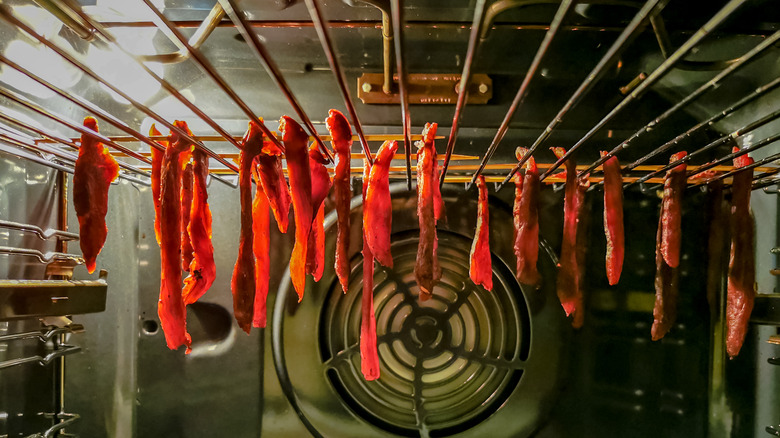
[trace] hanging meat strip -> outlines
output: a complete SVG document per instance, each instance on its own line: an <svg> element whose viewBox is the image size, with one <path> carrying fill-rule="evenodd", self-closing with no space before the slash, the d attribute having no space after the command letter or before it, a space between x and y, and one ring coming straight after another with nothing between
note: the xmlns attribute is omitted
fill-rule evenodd
<svg viewBox="0 0 780 438"><path fill-rule="evenodd" d="M750 214L750 199L752 187L753 169L745 169L734 175L732 189L731 224L731 246L728 279L727 308L726 313L727 329L726 344L727 352L731 358L737 356L743 344L748 329L750 315L754 306L755 293L754 224ZM746 155L734 159L734 166L739 168L751 165L755 161ZM734 147L734 152L740 150Z"/></svg>
<svg viewBox="0 0 780 438"><path fill-rule="evenodd" d="M722 180L718 180L707 183L707 200L708 206L707 225L709 229L707 251L707 301L711 312L715 312L719 304L717 298L718 292L721 288L726 239L726 219L729 209L724 197L724 185ZM689 180L705 180L716 177L722 172L711 169L691 176Z"/></svg>
<svg viewBox="0 0 780 438"><path fill-rule="evenodd" d="M349 281L350 267L349 255L350 233L350 201L351 197L350 172L352 136L349 123L341 112L331 109L326 122L332 141L333 148L336 153L336 166L333 184L335 199L335 206L338 218L337 238L335 256L335 271L344 293L347 293Z"/></svg>
<svg viewBox="0 0 780 438"><path fill-rule="evenodd" d="M191 154L182 154L182 161L184 168L182 175L181 200L181 211L182 233L181 241L182 249L182 268L185 272L190 270L190 265L194 256L194 249L188 231L187 231L190 224L193 195L193 167L189 160Z"/></svg>
<svg viewBox="0 0 780 438"><path fill-rule="evenodd" d="M286 233L289 224L290 192L283 171L281 159L282 151L272 142L266 141L263 146L262 153L257 156L256 160L256 164L260 185L267 198L274 215L278 228L281 233Z"/></svg>
<svg viewBox="0 0 780 438"><path fill-rule="evenodd" d="M209 164L208 154L197 148L192 152L193 164L193 197L190 215L190 222L187 230L194 249L194 256L189 268L190 275L184 280L183 300L185 305L196 302L213 284L216 274L212 241L212 217L208 201L207 183Z"/></svg>
<svg viewBox="0 0 780 438"><path fill-rule="evenodd" d="M492 290L492 270L491 255L489 243L489 208L487 188L484 175L480 175L476 182L479 194L478 197L478 215L475 236L470 253L470 259L469 276L474 283L483 287L488 291Z"/></svg>
<svg viewBox="0 0 780 438"><path fill-rule="evenodd" d="M686 184L686 179L685 175L687 166L684 162L669 171L666 177L664 189L664 198L662 214L662 219L663 223L661 249L664 259L669 266L674 268L678 267L680 258L681 236L682 198ZM685 152L680 152L672 155L670 162L677 161L682 159L688 154Z"/></svg>
<svg viewBox="0 0 780 438"><path fill-rule="evenodd" d="M255 276L255 264L253 248L254 234L253 236L252 193L251 175L253 159L261 152L263 146L262 133L258 125L250 121L249 127L242 140L239 158L240 232L238 257L234 267L231 283L233 298L234 316L240 327L248 334L251 330L253 320L256 289Z"/></svg>
<svg viewBox="0 0 780 438"><path fill-rule="evenodd" d="M167 147L162 166L161 202L160 219L161 243L161 276L160 299L158 305L158 313L165 336L167 344L170 349L176 349L182 345L186 345L188 353L190 350L191 338L186 329L186 312L182 294L181 265L181 204L180 200L182 164L181 155L187 153L193 145L173 131L169 137ZM173 125L192 135L184 121L175 121Z"/></svg>
<svg viewBox="0 0 780 438"><path fill-rule="evenodd" d="M162 163L165 152L152 147L151 148L152 167L151 174L151 187L154 203L155 219L154 223L155 235L158 245L161 243L160 228L160 200ZM149 136L162 136L153 123L149 131ZM159 143L164 147L167 148L167 141Z"/></svg>
<svg viewBox="0 0 780 438"><path fill-rule="evenodd" d="M565 163L566 171L566 180L564 204L564 223L561 254L557 279L557 294L567 315L573 315L573 327L577 328L581 327L584 321L582 273L584 268L581 264L584 260L584 252L585 248L583 232L580 225L583 213L584 196L585 190L588 186L588 174L578 179L576 173L576 164L572 158L568 158ZM564 148L556 147L551 149L559 160L566 152Z"/></svg>
<svg viewBox="0 0 780 438"><path fill-rule="evenodd" d="M433 284L438 283L442 276L442 272L438 256L438 232L437 228L438 222L444 215L445 208L441 192L440 181L441 176L438 165L438 158L435 146L435 136L437 129L437 123L430 123L423 132L423 139L424 143L429 143L431 154L433 158L432 168L433 178L433 201L434 219L435 225L433 231L433 252L432 256L433 270Z"/></svg>
<svg viewBox="0 0 780 438"><path fill-rule="evenodd" d="M418 204L417 208L420 231L420 236L415 267L415 275L420 291L420 300L427 300L432 296L433 288L442 275L437 258L436 211L436 187L438 189L436 167L436 156L434 146L434 140L437 124L426 124L423 133L423 140L417 143L418 150L417 159L417 186Z"/></svg>
<svg viewBox="0 0 780 438"><path fill-rule="evenodd" d="M254 177L256 184L255 196L252 204L253 230L253 252L255 260L255 278L256 288L252 323L254 327L266 328L266 304L269 287L270 271L270 220L269 201L261 187L259 175L255 167Z"/></svg>
<svg viewBox="0 0 780 438"><path fill-rule="evenodd" d="M657 235L656 254L656 268L655 285L656 299L653 312L654 320L651 330L652 340L661 340L676 321L678 293L678 269L681 235L681 206L682 196L686 186L686 175L687 165L683 163L669 170L665 177L663 197ZM686 152L680 152L671 156L670 163L685 157ZM669 263L671 259L675 264Z"/></svg>
<svg viewBox="0 0 780 438"><path fill-rule="evenodd" d="M398 146L397 141L386 141L379 149L370 172L369 183L367 190L365 209L366 209L364 228L369 247L375 259L384 266L391 268L394 265L390 247L390 237L392 222L392 207L389 189L389 170L391 162Z"/></svg>
<svg viewBox="0 0 780 438"><path fill-rule="evenodd" d="M319 281L323 275L324 269L324 253L325 249L324 226L324 199L326 198L331 186L331 181L325 163L327 162L315 142L310 146L309 153L312 188L312 212L316 212L310 233L308 247L306 267L306 273L311 274L315 281Z"/></svg>
<svg viewBox="0 0 780 438"><path fill-rule="evenodd" d="M604 181L604 226L607 244L606 251L606 269L609 285L616 285L620 279L624 257L624 234L623 211L623 183L620 165L617 157L613 156L603 163ZM605 156L608 152L602 151L601 156Z"/></svg>
<svg viewBox="0 0 780 438"><path fill-rule="evenodd" d="M280 131L282 132L293 206L295 217L295 242L290 261L290 277L300 301L303 297L306 280L306 264L310 231L313 218L312 201L312 181L309 164L309 155L307 149L308 137L299 124L287 116L283 116L280 121Z"/></svg>
<svg viewBox="0 0 780 438"><path fill-rule="evenodd" d="M81 138L78 157L76 161L73 180L73 194L75 210L77 214L80 227L80 245L88 272L93 273L96 268L96 259L104 244L107 236L107 229L105 221L108 205L108 194L110 183L118 177L119 168L116 161L109 152L97 139L85 134ZM97 121L92 117L85 117L84 126L96 132L98 131Z"/></svg>
<svg viewBox="0 0 780 438"><path fill-rule="evenodd" d="M514 209L513 207L515 233L514 252L517 258L516 274L518 279L521 283L538 286L541 282L541 278L537 268L539 241L538 204L540 185L540 177L534 158L530 157L524 166L525 174L516 176L515 181L516 187ZM526 148L517 148L516 153L518 160L528 152Z"/></svg>
<svg viewBox="0 0 780 438"><path fill-rule="evenodd" d="M364 229L363 236L363 287L361 305L361 332L360 336L361 370L365 380L377 380L380 375L379 361L377 347L376 323L373 302L373 289L374 259L366 238L368 233ZM370 177L370 165L364 158L363 187L362 185L364 206L363 213L363 224L367 223L366 216L368 211L366 207L368 184Z"/></svg>

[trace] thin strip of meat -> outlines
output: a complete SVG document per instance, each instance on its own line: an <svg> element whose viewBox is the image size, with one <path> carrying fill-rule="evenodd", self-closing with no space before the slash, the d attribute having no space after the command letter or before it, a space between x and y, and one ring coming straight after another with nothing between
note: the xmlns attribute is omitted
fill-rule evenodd
<svg viewBox="0 0 780 438"><path fill-rule="evenodd" d="M443 199L441 193L440 180L441 174L439 169L437 152L435 146L435 137L438 127L437 123L428 123L423 132L423 142L430 145L433 162L432 167L433 180L434 180L433 190L434 204L433 202L434 213L434 217L437 222L442 219L445 209Z"/></svg>
<svg viewBox="0 0 780 438"><path fill-rule="evenodd" d="M618 283L622 270L625 249L624 244L623 199L623 182L620 165L617 157L613 156L603 163L604 180L604 226L607 244L606 251L606 271L609 284L614 286ZM607 152L602 150L601 157L605 156Z"/></svg>
<svg viewBox="0 0 780 438"><path fill-rule="evenodd" d="M360 349L361 355L361 372L366 380L377 380L380 375L379 361L377 347L376 323L373 302L373 289L374 259L366 239L367 233L364 229L363 236L363 287L361 305ZM367 224L366 215L368 210L366 207L368 184L370 177L370 166L367 160L364 161L363 187L362 185L364 206L363 213L363 223Z"/></svg>
<svg viewBox="0 0 780 438"><path fill-rule="evenodd" d="M259 183L260 175L255 171L254 175L256 184L255 196L252 204L253 230L253 251L255 262L255 278L256 288L252 323L254 327L266 328L266 305L269 288L270 270L270 219L269 202Z"/></svg>
<svg viewBox="0 0 780 438"><path fill-rule="evenodd" d="M394 265L390 247L390 237L392 222L392 207L389 189L389 170L391 162L398 146L397 141L386 141L380 148L371 167L365 205L367 212L365 216L365 232L368 244L375 259L384 266L391 268Z"/></svg>
<svg viewBox="0 0 780 438"><path fill-rule="evenodd" d="M250 333L253 320L256 289L255 276L255 264L253 248L254 234L253 236L252 193L251 175L253 160L261 151L263 145L262 134L258 125L250 121L248 129L243 138L241 144L242 148L239 155L239 186L240 210L240 229L238 258L235 264L231 281L231 289L233 296L234 315L238 324L246 333Z"/></svg>
<svg viewBox="0 0 780 438"><path fill-rule="evenodd" d="M335 271L344 293L348 291L350 270L349 252L350 236L350 201L352 193L350 183L350 172L352 137L349 123L341 112L331 109L326 122L329 132L332 138L332 146L336 154L336 166L333 184L335 199L335 207L338 219L337 236L335 255Z"/></svg>
<svg viewBox="0 0 780 438"><path fill-rule="evenodd" d="M214 260L214 252L212 242L212 217L208 201L207 183L209 160L208 155L199 149L195 149L192 154L193 162L193 201L190 215L191 219L187 230L194 249L194 256L189 268L190 275L184 280L183 300L186 305L196 302L212 285L216 276L216 268Z"/></svg>
<svg viewBox="0 0 780 438"><path fill-rule="evenodd" d="M160 229L160 200L162 163L165 152L152 147L151 150L152 165L151 176L151 188L154 202L155 220L154 220L155 236L159 246L161 242ZM149 136L162 136L153 123L149 131ZM167 148L167 141L159 144Z"/></svg>
<svg viewBox="0 0 780 438"><path fill-rule="evenodd" d="M722 179L707 183L707 198L708 208L707 221L709 229L707 251L707 301L711 312L715 312L718 305L717 295L721 287L724 264L725 245L727 242L725 230L729 206L725 203L724 192L724 185ZM715 177L722 172L711 169L691 176L690 180L705 180Z"/></svg>
<svg viewBox="0 0 780 438"><path fill-rule="evenodd" d="M478 215L475 236L470 253L470 259L469 276L474 283L483 287L488 291L492 290L492 268L491 255L489 243L489 208L487 188L484 175L480 175L476 182L479 193L478 198Z"/></svg>
<svg viewBox="0 0 780 438"><path fill-rule="evenodd" d="M181 159L184 169L182 174L181 201L181 211L182 233L181 239L182 251L182 270L189 272L191 263L194 256L194 249L188 231L187 231L190 224L193 195L193 168L192 163L188 162L191 154L182 154Z"/></svg>
<svg viewBox="0 0 780 438"><path fill-rule="evenodd" d="M578 209L577 210L577 230L576 249L575 247L577 266L576 274L579 302L573 314L572 326L575 328L581 328L584 323L585 310L584 305L584 292L586 261L586 256L588 245L588 233L590 221L590 208L585 198L586 190L590 186L589 177L589 173L577 178L577 187L576 192Z"/></svg>
<svg viewBox="0 0 780 438"><path fill-rule="evenodd" d="M162 164L160 227L161 235L161 268L160 299L158 305L158 313L165 336L167 345L171 349L176 349L182 345L186 345L188 354L190 350L191 338L186 329L186 312L182 294L181 265L181 206L180 199L182 170L180 156L190 150L192 145L173 131L168 138L168 144ZM184 121L175 121L173 125L192 135Z"/></svg>
<svg viewBox="0 0 780 438"><path fill-rule="evenodd" d="M289 178L291 195L295 218L295 242L290 261L290 278L301 302L304 294L306 279L306 264L310 231L313 218L312 201L312 182L309 165L309 155L307 149L308 136L297 122L287 116L283 116L280 121L280 131L282 132Z"/></svg>
<svg viewBox="0 0 780 438"><path fill-rule="evenodd" d="M516 186L514 209L513 207L515 231L514 251L517 258L516 274L518 279L521 283L538 286L542 282L537 267L539 244L538 201L540 186L540 178L537 166L533 157L530 157L525 165L525 174L516 176L515 182ZM528 152L526 148L517 148L516 153L518 160Z"/></svg>
<svg viewBox="0 0 780 438"><path fill-rule="evenodd" d="M653 313L654 321L651 330L652 340L659 340L666 335L676 320L678 295L678 270L681 235L681 207L682 195L686 188L686 165L682 164L667 172L664 183L664 189L657 235L656 274L655 279L656 299ZM686 151L671 155L670 162L676 161L685 157Z"/></svg>
<svg viewBox="0 0 780 438"><path fill-rule="evenodd" d="M82 253L88 272L93 273L96 268L96 259L102 248L107 237L107 230L105 219L108 207L108 194L110 183L118 177L119 167L115 160L104 146L96 138L82 134L78 157L75 164L73 183L73 191L74 205L80 227L80 245ZM92 117L85 117L84 126L94 131L98 131L97 121Z"/></svg>
<svg viewBox="0 0 780 438"><path fill-rule="evenodd" d="M262 153L257 156L256 161L256 165L259 176L259 183L267 198L274 215L278 228L281 233L286 233L289 224L290 194L288 186L283 171L281 159L282 151L273 143L269 141L265 141L263 146Z"/></svg>
<svg viewBox="0 0 780 438"><path fill-rule="evenodd" d="M662 211L662 224L663 222L661 249L664 259L669 266L674 268L678 267L680 258L681 236L682 198L686 185L686 175L687 165L682 163L667 172L664 188L664 199ZM670 163L684 158L687 154L686 152L679 152L671 156Z"/></svg>
<svg viewBox="0 0 780 438"><path fill-rule="evenodd" d="M571 156L565 161L566 173L566 181L564 203L564 222L561 253L556 289L563 308L568 316L573 314L573 327L578 328L582 326L584 319L582 279L582 265L584 251L583 236L579 229L579 223L582 217L585 189L588 185L588 174L578 179L576 175L576 164ZM564 148L556 147L551 149L559 160L566 152Z"/></svg>
<svg viewBox="0 0 780 438"><path fill-rule="evenodd" d="M728 280L726 317L727 325L726 348L730 358L737 356L742 346L749 327L749 319L753 308L755 296L755 271L754 224L750 214L750 199L752 187L753 169L747 169L735 174L733 178L732 193L731 222L731 244ZM740 168L751 164L755 161L746 155L734 159L734 166ZM734 148L735 153L740 149Z"/></svg>
<svg viewBox="0 0 780 438"><path fill-rule="evenodd" d="M324 228L324 201L331 187L331 181L325 164L327 161L315 143L313 143L309 150L310 167L312 186L312 212L316 212L310 231L307 256L306 269L306 273L311 274L315 281L319 281L323 275L324 269L324 253L325 249Z"/></svg>
<svg viewBox="0 0 780 438"><path fill-rule="evenodd" d="M433 289L441 275L437 254L436 217L436 191L433 187L437 187L435 175L435 151L433 141L437 129L437 124L426 124L423 133L423 140L417 143L418 150L417 159L417 192L418 202L417 209L420 232L420 236L414 272L420 290L419 295L421 300L428 300L432 295Z"/></svg>

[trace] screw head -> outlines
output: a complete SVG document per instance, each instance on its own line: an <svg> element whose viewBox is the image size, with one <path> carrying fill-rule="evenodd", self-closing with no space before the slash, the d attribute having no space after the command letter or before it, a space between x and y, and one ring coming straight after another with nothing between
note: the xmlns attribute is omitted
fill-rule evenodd
<svg viewBox="0 0 780 438"><path fill-rule="evenodd" d="M363 92L367 93L372 91L372 86L370 83L364 82L361 87Z"/></svg>
<svg viewBox="0 0 780 438"><path fill-rule="evenodd" d="M478 90L480 94L484 94L488 92L489 88L487 84L483 83L480 83L478 87Z"/></svg>

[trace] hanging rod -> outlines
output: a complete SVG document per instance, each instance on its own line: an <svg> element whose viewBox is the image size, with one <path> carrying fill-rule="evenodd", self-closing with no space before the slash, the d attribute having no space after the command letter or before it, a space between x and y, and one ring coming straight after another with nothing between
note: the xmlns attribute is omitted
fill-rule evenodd
<svg viewBox="0 0 780 438"><path fill-rule="evenodd" d="M38 250L25 248L17 248L4 246L0 246L0 254L11 255L16 255L34 257L38 259L40 263L50 263L55 260L65 260L74 262L77 264L83 264L84 260L81 256L73 254L58 252L43 252Z"/></svg>
<svg viewBox="0 0 780 438"><path fill-rule="evenodd" d="M69 324L62 327L51 325L38 330L14 334L0 335L0 342L6 342L33 339L38 339L41 343L46 343L54 339L54 337L62 334L83 333L85 330L83 325L79 324Z"/></svg>
<svg viewBox="0 0 780 438"><path fill-rule="evenodd" d="M594 170L612 156L629 147L631 143L639 137L655 128L662 122L678 111L686 106L705 93L718 87L722 80L757 58L761 53L770 48L780 39L780 31L777 31L745 54L732 64L666 111L641 128L586 169L586 173ZM698 124L685 133L666 143L645 156L635 161L631 166L636 166L659 154L664 152L682 140L703 127L713 124L761 96L775 89L780 83L780 77L755 90L749 95L744 97L727 109Z"/></svg>
<svg viewBox="0 0 780 438"><path fill-rule="evenodd" d="M715 176L705 181L699 182L693 185L696 186L709 183L714 181L718 181L732 176L742 171L757 168L765 164L768 164L780 160L780 153L777 153L762 159L758 160L751 164L738 168L736 168L723 174Z"/></svg>
<svg viewBox="0 0 780 438"><path fill-rule="evenodd" d="M666 165L658 170L653 172L634 182L624 185L624 188L636 183L642 183L652 177L667 171L682 163L686 163L697 156L716 148L734 142L737 138L780 118L780 111L776 111L768 115L743 127L704 146L689 154L687 154L682 158ZM632 170L627 166L626 170Z"/></svg>
<svg viewBox="0 0 780 438"><path fill-rule="evenodd" d="M41 240L48 240L54 237L61 241L74 241L79 240L79 234L68 232L50 228L44 229L36 225L3 220L0 220L0 228L2 228L36 234Z"/></svg>
<svg viewBox="0 0 780 438"><path fill-rule="evenodd" d="M60 171L72 174L74 171L74 168L61 165L42 158L33 151L30 151L31 148L5 135L0 133L0 151L18 158L32 162Z"/></svg>
<svg viewBox="0 0 780 438"><path fill-rule="evenodd" d="M314 24L324 51L332 70L355 130L359 138L364 154L369 165L373 165L373 161L366 137L364 133L348 89L346 77L335 55L333 45L328 28L326 20L324 18L316 0L306 0L306 4Z"/></svg>
<svg viewBox="0 0 780 438"><path fill-rule="evenodd" d="M511 170L509 178L514 175L533 154L543 142L547 140L557 126L562 122L565 115L578 104L607 71L608 67L612 66L622 53L633 41L638 34L644 30L651 14L660 12L669 0L648 0L635 16L584 80L539 136L513 169ZM498 146L498 142L490 145L482 162L486 165ZM469 186L474 183L481 172L480 168L475 174Z"/></svg>
<svg viewBox="0 0 780 438"><path fill-rule="evenodd" d="M316 143L327 159L331 164L333 161L333 155L318 136L316 129L308 116L303 110L300 104L290 89L286 81L278 67L257 35L248 25L244 13L238 7L234 0L218 0L228 16L235 25L239 32L280 89L308 130L310 135L314 136ZM151 0L142 0L147 3ZM270 132L265 135L271 136Z"/></svg>
<svg viewBox="0 0 780 438"><path fill-rule="evenodd" d="M407 190L412 190L411 153L411 117L409 111L407 73L404 56L405 46L403 31L404 13L402 0L390 0L391 12L391 21L394 37L394 42L397 76L398 74L398 83L404 139L404 148L406 160L406 174Z"/></svg>
<svg viewBox="0 0 780 438"><path fill-rule="evenodd" d="M550 25L549 29L546 33L522 82L502 122L484 156L482 161L485 165L490 159L508 130L511 121L516 111L522 103L527 91L529 84L551 44L553 39L557 33L569 11L575 2L572 0L563 0L560 5ZM507 179L511 179L511 174ZM476 181L475 177L472 181Z"/></svg>
<svg viewBox="0 0 780 438"><path fill-rule="evenodd" d="M30 435L24 438L54 438L58 436L69 436L66 434L56 435L59 431L63 430L67 427L69 427L80 419L80 414L60 412L55 414L51 413L47 413L46 416L60 421L43 432Z"/></svg>
<svg viewBox="0 0 780 438"><path fill-rule="evenodd" d="M54 361L55 359L81 351L81 347L79 346L64 344L58 344L59 349L52 351L45 355L37 355L14 359L12 359L0 362L0 369L3 369L28 363L38 363L43 366L47 365Z"/></svg>
<svg viewBox="0 0 780 438"><path fill-rule="evenodd" d="M617 105L581 138L549 169L539 179L543 181L547 177L598 131L645 91L662 77L700 42L722 23L747 0L732 0L719 11L693 35L676 51L659 65L648 77L635 88ZM515 172L510 172L496 189L501 187L511 179Z"/></svg>
<svg viewBox="0 0 780 438"><path fill-rule="evenodd" d="M15 17L10 11L8 6L0 4L0 17L23 31L48 48L56 52L64 59L83 73L105 86L129 102L136 108L185 139L192 142L210 156L216 159L230 169L237 173L239 169L234 165L223 160L215 153L199 142L190 137L187 132L175 126L164 118L110 83L58 46L52 43ZM89 22L103 38L133 59L151 76L160 83L163 88L173 95L214 129L218 132L222 129L196 106L190 102L170 84L155 73L139 60L137 56L131 54L118 44L114 38L100 27L92 18L82 12L79 7L73 11Z"/></svg>
<svg viewBox="0 0 780 438"><path fill-rule="evenodd" d="M403 141L403 134L375 134L373 135L365 135L367 142L383 142L389 140ZM191 137L203 142L217 142L224 141L224 137L212 135L194 135ZM108 136L108 138L117 143L130 142L137 142L138 139L128 136ZM43 138L39 138L34 140L37 143L55 143L59 140ZM168 136L147 136L151 141L166 141ZM421 134L410 135L410 139L414 141L423 139ZM331 135L319 135L323 142L332 140ZM239 140L243 138L243 134L233 136L234 139ZM360 141L359 136L353 135L352 140ZM457 155L460 157L474 157L470 155ZM280 135L272 131L277 138L281 139ZM444 136L436 136L435 139L444 139ZM314 141L314 137L309 136L309 142ZM219 154L223 157L232 155L230 154L223 154ZM78 138L72 138L73 141L78 141Z"/></svg>

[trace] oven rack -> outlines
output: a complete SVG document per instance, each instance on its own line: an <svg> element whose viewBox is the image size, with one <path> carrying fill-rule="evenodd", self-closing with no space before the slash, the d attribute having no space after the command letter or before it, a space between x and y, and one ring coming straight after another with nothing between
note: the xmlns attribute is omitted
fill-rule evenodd
<svg viewBox="0 0 780 438"><path fill-rule="evenodd" d="M49 364L61 357L81 351L81 347L61 342L61 335L82 333L85 331L82 324L70 324L62 327L51 325L35 331L26 332L7 335L0 335L0 343L36 339L41 343L45 345L50 345L50 352L42 356L38 355L0 361L0 370L28 363L37 363L44 366Z"/></svg>
<svg viewBox="0 0 780 438"><path fill-rule="evenodd" d="M553 40L576 2L572 0L497 0L488 4L487 0L477 0L453 120L442 165L442 182L462 182L467 177L468 188L483 171L496 169L487 165L506 132ZM467 99L472 64L496 16L507 10L539 4L558 4L557 11L515 97L480 164L473 169L456 168L464 174L447 176L456 143L460 118ZM658 36L665 59L657 68L644 77L633 81L624 98L580 139L569 148L565 156L545 168L541 180L557 183L556 169L598 131L676 66L690 62L684 58L702 41L749 0L731 0L682 45L671 53L659 14L669 0L646 0L634 17L550 123L496 187L500 190L550 136L569 111L575 107L640 32L650 23ZM176 62L185 58L195 62L249 118L259 124L269 140L282 146L276 136L236 93L198 49L216 26L233 26L239 31L258 59L274 80L315 142L330 160L332 155L287 84L279 69L252 28L259 26L275 26L274 22L249 22L234 0L219 0L205 21L199 24L197 34L189 41L179 32L179 27L193 27L193 22L171 22L148 0L141 0L158 18L152 23L181 49L170 57ZM236 136L228 133L169 83L146 67L144 57L132 54L120 45L107 29L111 26L145 26L149 23L101 23L89 16L73 0L58 0L50 3L71 18L63 23L82 30L82 36L117 48L139 64L170 94L191 110L218 133L220 140L239 146ZM214 135L190 136L176 128L161 116L126 94L16 17L7 5L0 7L0 18L16 27L56 53L79 70L123 97L146 115L189 140L226 168L211 170L212 177L235 187L219 175L238 171L232 160L207 148L202 142L212 140ZM723 67L721 72L612 149L606 156L579 171L579 177L590 172L596 187L600 181L600 165L608 158L629 147L632 142L704 94L718 87L729 75L765 54L780 40L780 31L776 31L738 59L714 63ZM368 2L379 7L385 17L382 28L393 32L383 32L386 52L393 48L402 115L405 170L407 185L411 189L411 132L407 91L408 76L404 66L404 9L402 0L392 0L388 2ZM149 158L123 146L117 140L92 131L47 110L11 91L0 87L0 94L27 109L101 141L119 154L143 162L140 167L123 163L123 178L147 184ZM316 0L305 0L313 20L296 24L315 27L336 79L365 156L370 157L369 140L364 134L329 35L330 24L323 15ZM158 142L123 123L120 119L78 96L74 96L56 87L0 55L0 62L14 69L139 141L158 149L163 148ZM641 163L671 149L694 132L712 124L780 86L778 78L625 167L625 171L639 172ZM50 151L57 148L44 149L44 143L53 141L70 147L76 146L76 141L34 129L40 137L28 136L22 139L0 133L3 149L16 148L15 155L37 161L31 154L50 156L44 161L55 161ZM696 155L721 145L732 144L735 139L779 118L776 112L723 137L696 151ZM640 178L626 177L627 184L658 182L665 166L648 169ZM738 153L743 154L765 147L778 139L777 135L763 139ZM758 173L754 179L758 187L776 181ZM386 80L393 72L388 66L391 53L384 53ZM28 130L19 120L6 115L3 120ZM735 169L724 169L725 173L715 178L723 179L735 173ZM589 0L582 3L617 4L606 0ZM761 164L773 165L778 159L774 156ZM765 166L764 173L775 173L776 167ZM719 165L735 155L730 154L716 161ZM714 178L702 181L692 180L692 185L705 184ZM231 24L221 21L223 13L229 17ZM73 157L57 156L56 161L66 160ZM294 25L280 21L279 27ZM488 180L495 181L497 176L490 175Z"/></svg>

